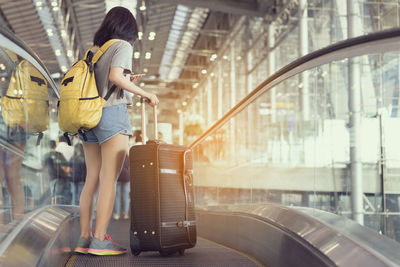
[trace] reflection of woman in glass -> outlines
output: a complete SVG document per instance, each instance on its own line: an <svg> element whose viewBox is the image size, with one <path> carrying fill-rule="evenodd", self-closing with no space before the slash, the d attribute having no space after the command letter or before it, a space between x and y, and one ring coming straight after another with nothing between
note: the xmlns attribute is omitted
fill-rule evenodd
<svg viewBox="0 0 400 267"><path fill-rule="evenodd" d="M25 202L23 186L22 186L20 173L23 157L1 147L0 148L0 181L1 185L6 183L8 194L10 198L12 211L12 219L19 219L23 217L24 211L24 202ZM0 138L4 140L8 144L16 148L16 150L24 151L26 140L26 133L23 127L25 125L16 125L12 127L8 126L4 121L2 116L0 116ZM0 50L0 62L9 67L4 69L3 77L14 77L15 72L15 68L18 64L18 59L16 55L9 51ZM1 96L4 98L8 89L9 89L11 82L11 78L7 80L2 80L1 85ZM0 190L0 200L4 209L4 198L2 190ZM0 223L3 223L2 218Z"/></svg>
<svg viewBox="0 0 400 267"><path fill-rule="evenodd" d="M14 220L22 218L24 213L24 204L25 200L23 187L21 182L20 171L23 159L23 158L3 148L4 149L0 149L0 181L3 185L3 181L5 180L7 186L7 190L11 200L12 216ZM24 149L25 143L21 142L17 144L20 148ZM4 203L3 195L2 197L1 195L2 203Z"/></svg>

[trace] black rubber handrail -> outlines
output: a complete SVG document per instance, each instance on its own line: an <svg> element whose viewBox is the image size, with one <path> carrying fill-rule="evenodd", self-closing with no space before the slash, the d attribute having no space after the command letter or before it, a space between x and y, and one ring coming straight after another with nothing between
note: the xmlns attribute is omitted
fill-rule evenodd
<svg viewBox="0 0 400 267"><path fill-rule="evenodd" d="M260 96L279 83L287 79L308 69L325 64L333 61L351 57L363 55L367 52L375 53L380 52L380 48L385 48L384 44L395 42L399 44L396 46L389 46L400 50L400 27L387 30L381 31L341 41L310 53L296 60L282 68L263 82L245 97L222 117L221 119L216 122L188 147L192 148L192 149L198 145L226 123L237 114L243 110ZM339 52L344 52L340 54L336 54Z"/></svg>

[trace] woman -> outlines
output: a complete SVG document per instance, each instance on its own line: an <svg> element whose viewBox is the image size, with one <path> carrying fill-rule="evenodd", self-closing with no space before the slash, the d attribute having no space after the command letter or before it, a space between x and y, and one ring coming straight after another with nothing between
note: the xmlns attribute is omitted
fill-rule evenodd
<svg viewBox="0 0 400 267"><path fill-rule="evenodd" d="M101 57L95 66L96 83L100 95L104 97L113 84L124 90L122 96L119 91L113 93L104 107L102 117L98 125L86 133L87 140L83 143L87 172L86 180L80 198L80 212L81 234L74 252L100 255L117 255L125 253L126 249L114 242L106 232L112 213L115 196L115 185L128 150L128 139L132 133L127 106L131 102L126 91L148 98L152 106L157 105L159 101L156 95L146 92L132 83L129 79L124 76L124 71L132 71L133 45L138 35L136 20L128 9L121 7L115 7L108 12L94 37L94 53L107 41L111 39L121 39L125 41L114 43ZM98 187L98 191L96 225L94 229L94 237L90 236L90 220L93 197Z"/></svg>

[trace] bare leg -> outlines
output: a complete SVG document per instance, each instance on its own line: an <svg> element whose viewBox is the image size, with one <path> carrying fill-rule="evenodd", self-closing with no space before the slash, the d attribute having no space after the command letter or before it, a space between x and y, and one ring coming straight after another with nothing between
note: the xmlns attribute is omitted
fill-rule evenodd
<svg viewBox="0 0 400 267"><path fill-rule="evenodd" d="M99 193L97 205L97 213L96 222L95 237L101 241L104 241L105 235L112 212L115 199L115 189L116 181L121 169L128 150L128 136L119 134L104 142L101 146L101 151L102 161L100 173L100 180Z"/></svg>
<svg viewBox="0 0 400 267"><path fill-rule="evenodd" d="M90 222L92 210L93 197L96 191L98 185L99 179L99 174L101 167L101 152L99 144L83 143L84 152L87 172L85 183L81 193L80 200L80 216L81 232L81 236L87 238L85 239L90 239Z"/></svg>

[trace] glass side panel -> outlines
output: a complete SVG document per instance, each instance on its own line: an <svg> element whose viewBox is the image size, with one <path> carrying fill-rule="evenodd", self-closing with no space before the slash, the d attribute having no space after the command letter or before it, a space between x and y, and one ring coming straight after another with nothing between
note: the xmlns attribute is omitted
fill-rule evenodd
<svg viewBox="0 0 400 267"><path fill-rule="evenodd" d="M337 61L311 69L284 81L261 96L195 149L196 196L198 206L209 205L255 203L277 203L285 205L311 207L331 212L352 218L352 187L355 179L359 179L356 186L361 186L362 192L359 201L361 206L362 218L365 225L400 242L399 204L400 184L399 176L400 146L398 135L400 131L399 109L399 68L400 52L390 52L381 54L374 54ZM357 168L358 178L353 173Z"/></svg>
<svg viewBox="0 0 400 267"><path fill-rule="evenodd" d="M20 220L28 212L50 202L50 174L60 175L64 172L70 172L67 165L57 168L50 164L49 154L56 141L50 141L51 131L58 133L58 126L55 122L56 114L57 98L45 77L27 60L7 49L0 47L0 87L1 105L0 128L0 227L1 237L14 226L16 221Z"/></svg>

